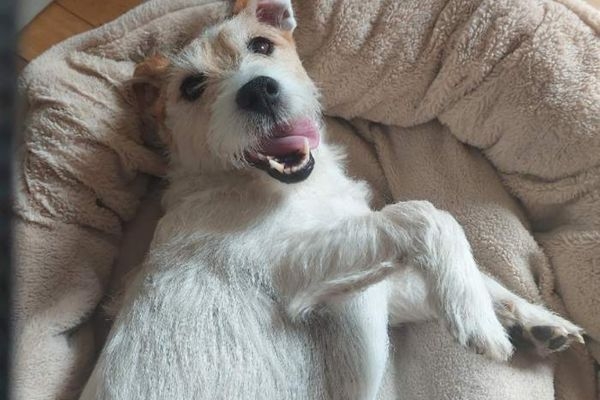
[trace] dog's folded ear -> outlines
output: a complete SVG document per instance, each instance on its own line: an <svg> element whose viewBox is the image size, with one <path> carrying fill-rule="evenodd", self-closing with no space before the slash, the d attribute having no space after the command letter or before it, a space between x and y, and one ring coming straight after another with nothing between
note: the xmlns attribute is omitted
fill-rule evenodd
<svg viewBox="0 0 600 400"><path fill-rule="evenodd" d="M285 31L292 32L295 28L297 24L295 19L291 0L236 0L233 9L234 14L237 14L241 12L253 13L260 22L273 26Z"/></svg>
<svg viewBox="0 0 600 400"><path fill-rule="evenodd" d="M162 55L152 55L136 65L133 77L130 82L130 86L133 93L135 104L142 120L144 140L149 144L156 147L160 147L159 143L168 144L169 140L165 137L158 137L166 135L160 128L164 120L164 101L161 101L161 87L170 63L169 59Z"/></svg>
<svg viewBox="0 0 600 400"><path fill-rule="evenodd" d="M142 110L146 110L150 109L152 112L160 95L160 88L165 73L169 65L169 61L165 56L157 54L152 56L137 64L131 81L131 85L138 107Z"/></svg>

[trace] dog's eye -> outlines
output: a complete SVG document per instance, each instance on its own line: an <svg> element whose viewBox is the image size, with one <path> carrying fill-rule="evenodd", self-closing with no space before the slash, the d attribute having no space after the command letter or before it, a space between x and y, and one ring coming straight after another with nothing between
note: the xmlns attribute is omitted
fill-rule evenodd
<svg viewBox="0 0 600 400"><path fill-rule="evenodd" d="M206 77L203 73L186 77L182 82L180 88L181 96L186 100L191 102L198 99L202 94L204 90L206 81Z"/></svg>
<svg viewBox="0 0 600 400"><path fill-rule="evenodd" d="M256 37L251 39L248 45L248 49L254 53L262 54L265 55L269 55L273 52L274 46L273 42L266 38L262 37Z"/></svg>

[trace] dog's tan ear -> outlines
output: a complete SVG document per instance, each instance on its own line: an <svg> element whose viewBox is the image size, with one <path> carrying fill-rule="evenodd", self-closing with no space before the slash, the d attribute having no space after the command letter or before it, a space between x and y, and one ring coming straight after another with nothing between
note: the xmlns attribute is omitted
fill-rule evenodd
<svg viewBox="0 0 600 400"><path fill-rule="evenodd" d="M293 32L297 24L295 19L291 0L236 0L233 9L234 14L245 12L250 13L255 15L259 22L267 24L288 32Z"/></svg>
<svg viewBox="0 0 600 400"><path fill-rule="evenodd" d="M142 131L143 138L145 143L153 147L161 147L164 145L170 145L170 136L164 126L165 112L165 103L164 98L161 93L161 88L170 62L164 55L154 55L137 64L134 73L131 85L137 107L140 114L143 126Z"/></svg>
<svg viewBox="0 0 600 400"><path fill-rule="evenodd" d="M154 117L158 117L159 110L157 109L161 91L161 86L166 72L169 65L169 61L164 55L155 55L148 58L136 65L132 82L132 87L138 107L143 111L149 111Z"/></svg>

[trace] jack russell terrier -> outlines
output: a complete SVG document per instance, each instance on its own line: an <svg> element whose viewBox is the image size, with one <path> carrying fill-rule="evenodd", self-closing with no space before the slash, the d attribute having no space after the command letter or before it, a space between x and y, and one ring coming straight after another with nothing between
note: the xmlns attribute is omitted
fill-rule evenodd
<svg viewBox="0 0 600 400"><path fill-rule="evenodd" d="M231 18L206 30L175 55L156 55L137 65L132 83L136 98L155 120L170 157L169 187L163 197L165 214L159 222L147 259L128 290L103 351L80 399L84 400L297 399L375 400L388 358L388 327L408 322L438 318L460 344L496 360L507 360L514 350L506 331L515 328L543 354L564 349L573 341L582 341L581 329L539 305L530 304L479 271L462 228L453 217L424 201L400 202L375 211L370 208L367 184L350 179L343 170L340 151L326 143L318 91L301 64L292 35L296 23L290 0L237 0Z"/></svg>

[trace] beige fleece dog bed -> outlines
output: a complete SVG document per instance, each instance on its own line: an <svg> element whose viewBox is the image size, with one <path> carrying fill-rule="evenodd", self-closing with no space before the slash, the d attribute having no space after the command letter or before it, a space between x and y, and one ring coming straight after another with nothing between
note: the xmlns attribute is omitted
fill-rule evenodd
<svg viewBox="0 0 600 400"><path fill-rule="evenodd" d="M494 363L460 349L436 323L413 325L392 332L393 354L381 399L461 399L594 400L597 394L593 357L600 358L600 14L578 0L373 0L303 0L296 3L299 25L296 34L299 51L309 72L322 88L327 115L341 119L328 118L329 136L349 150L349 170L373 186L375 206L406 199L427 199L454 214L464 225L481 266L524 297L544 301L582 325L589 334L587 347L578 346L555 359L542 361L521 352L510 365ZM228 14L229 2L212 0L152 0L108 25L69 40L49 50L26 68L19 84L27 106L17 185L17 216L16 331L14 383L15 399L75 399L102 344L103 330L93 322L104 319L98 308L119 276L141 259L159 213L155 201L147 195L150 177L163 174L163 159L144 143L144 130L124 81L131 77L135 62L156 51L173 49L207 24Z"/></svg>

